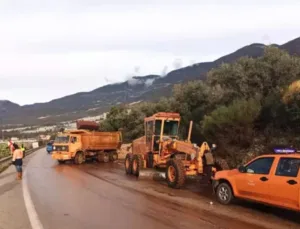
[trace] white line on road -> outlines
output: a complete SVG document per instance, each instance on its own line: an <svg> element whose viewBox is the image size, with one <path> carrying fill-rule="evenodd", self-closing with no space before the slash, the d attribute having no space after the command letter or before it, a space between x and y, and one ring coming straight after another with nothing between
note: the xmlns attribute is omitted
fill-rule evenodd
<svg viewBox="0 0 300 229"><path fill-rule="evenodd" d="M32 229L43 229L42 223L41 222L36 211L32 200L29 191L28 187L27 174L25 170L22 185L23 183L23 196L25 204L25 205L28 215L31 225Z"/></svg>

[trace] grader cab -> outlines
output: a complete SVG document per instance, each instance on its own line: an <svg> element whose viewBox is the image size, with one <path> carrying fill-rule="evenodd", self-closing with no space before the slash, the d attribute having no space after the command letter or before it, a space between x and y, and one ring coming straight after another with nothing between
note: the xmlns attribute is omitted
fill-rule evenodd
<svg viewBox="0 0 300 229"><path fill-rule="evenodd" d="M140 170L146 168L165 168L166 172L166 178L169 186L175 188L179 188L184 185L186 176L204 175L204 170L203 161L202 159L205 152L210 152L210 146L204 141L200 147L190 142L192 127L192 123L191 121L187 140L179 140L179 135L180 115L177 113L171 113L159 112L150 117L145 118L144 123L145 135L137 139L132 142L132 152L127 154L125 160L125 169L127 174L131 174L139 177ZM215 164L219 164L218 168L227 166L225 162L220 163L220 160L215 160Z"/></svg>

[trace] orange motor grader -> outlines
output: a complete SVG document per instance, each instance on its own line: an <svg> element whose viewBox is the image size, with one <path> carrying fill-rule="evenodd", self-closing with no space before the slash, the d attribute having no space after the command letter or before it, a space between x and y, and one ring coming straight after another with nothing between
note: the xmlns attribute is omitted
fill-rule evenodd
<svg viewBox="0 0 300 229"><path fill-rule="evenodd" d="M143 136L133 141L131 146L132 152L127 154L125 158L125 170L127 174L131 174L138 177L141 169L148 168L165 168L166 173L166 177L169 187L175 188L179 188L183 186L185 182L186 176L195 176L204 174L203 157L205 151L209 151L211 150L207 142L203 142L200 147L195 144L192 144L190 140L193 122L191 120L187 140L179 140L178 133L180 121L180 115L177 113L170 113L160 112L144 119L145 136ZM215 165L212 169L213 171L227 169L228 166L226 161L218 160L214 159Z"/></svg>

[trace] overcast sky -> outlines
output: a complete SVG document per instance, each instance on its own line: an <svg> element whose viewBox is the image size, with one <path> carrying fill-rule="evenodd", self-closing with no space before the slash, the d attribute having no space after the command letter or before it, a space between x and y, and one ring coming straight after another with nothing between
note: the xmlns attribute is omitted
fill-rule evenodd
<svg viewBox="0 0 300 229"><path fill-rule="evenodd" d="M7 99L22 105L38 102L43 102L81 91L88 91L109 83L121 82L134 75L161 74L165 71L169 71L179 66L184 66L203 61L211 61L223 55L231 52L245 45L256 42L281 44L300 36L300 0L294 0L253 0L249 1L233 0L220 1L196 0L142 0L26 0L0 0L0 99Z"/></svg>

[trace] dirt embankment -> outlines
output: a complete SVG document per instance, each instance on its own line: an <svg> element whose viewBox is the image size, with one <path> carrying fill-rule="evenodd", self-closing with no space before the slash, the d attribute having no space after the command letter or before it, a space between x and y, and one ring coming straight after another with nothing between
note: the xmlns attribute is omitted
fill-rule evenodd
<svg viewBox="0 0 300 229"><path fill-rule="evenodd" d="M130 143L128 144L122 144L122 145L119 151L119 159L125 159L126 154L129 152L131 152L131 145Z"/></svg>

